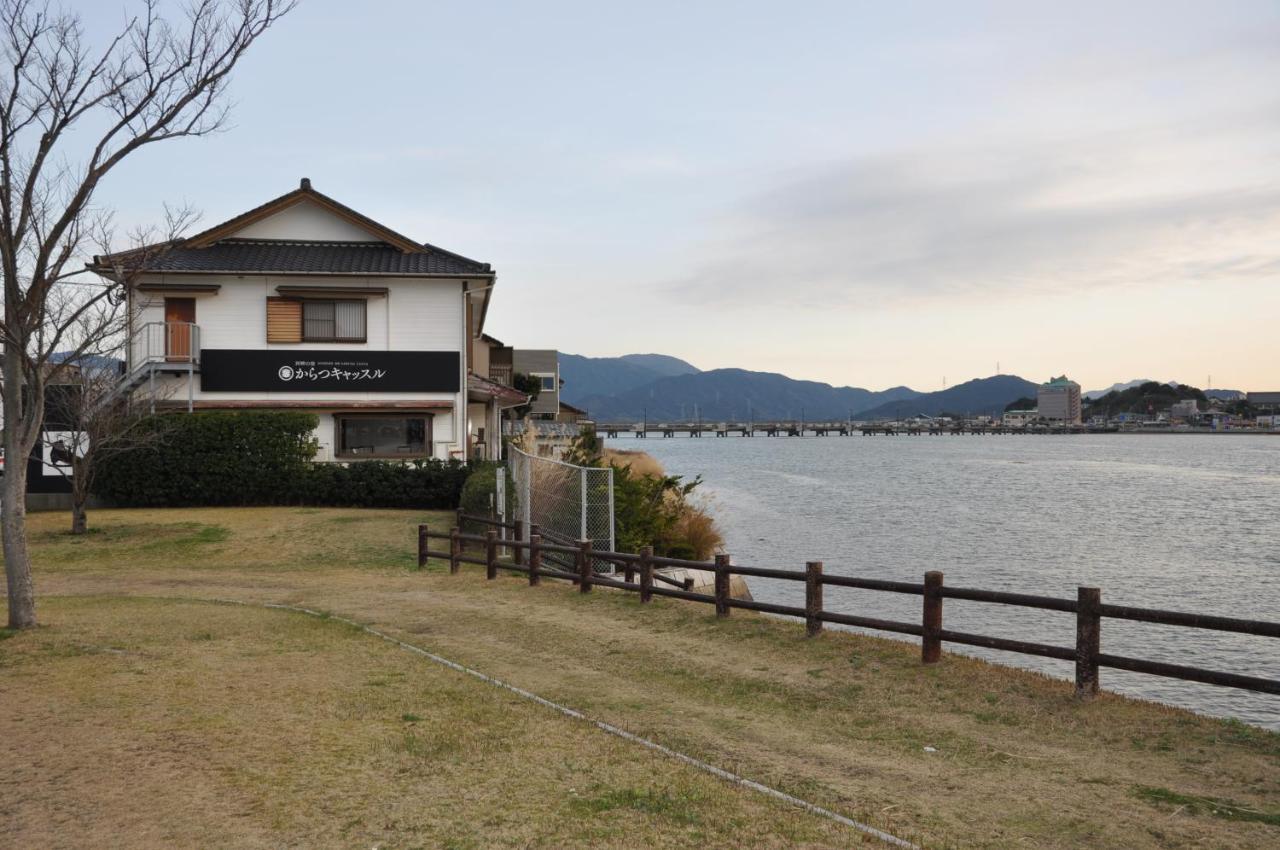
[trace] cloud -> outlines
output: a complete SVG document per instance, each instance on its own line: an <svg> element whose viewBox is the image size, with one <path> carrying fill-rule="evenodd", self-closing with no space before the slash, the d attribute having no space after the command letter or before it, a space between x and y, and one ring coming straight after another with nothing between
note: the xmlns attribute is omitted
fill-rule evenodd
<svg viewBox="0 0 1280 850"><path fill-rule="evenodd" d="M691 273L670 285L674 298L699 303L768 305L799 300L816 306L873 305L906 301L1068 292L1141 284L1250 278L1275 280L1280 260L1280 176L1274 166L1280 146L1280 110L1270 103L1263 109L1063 140L929 148L833 163L791 176L737 203L715 223L714 232L688 257Z"/></svg>

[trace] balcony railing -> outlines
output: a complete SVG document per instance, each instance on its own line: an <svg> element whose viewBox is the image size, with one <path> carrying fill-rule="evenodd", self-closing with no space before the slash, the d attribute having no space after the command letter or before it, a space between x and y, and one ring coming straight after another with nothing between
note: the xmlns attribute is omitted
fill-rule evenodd
<svg viewBox="0 0 1280 850"><path fill-rule="evenodd" d="M146 364L186 364L194 368L199 363L200 349L199 325L189 322L149 322L138 328L134 342L135 359L132 365L135 369Z"/></svg>
<svg viewBox="0 0 1280 850"><path fill-rule="evenodd" d="M491 364L489 370L489 379L505 386L511 386L513 378L513 370L511 364Z"/></svg>

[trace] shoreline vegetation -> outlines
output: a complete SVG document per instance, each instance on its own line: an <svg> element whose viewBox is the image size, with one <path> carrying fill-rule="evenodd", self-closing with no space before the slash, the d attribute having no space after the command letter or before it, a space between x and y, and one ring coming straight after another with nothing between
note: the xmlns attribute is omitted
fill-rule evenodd
<svg viewBox="0 0 1280 850"><path fill-rule="evenodd" d="M573 465L613 469L613 505L615 520L615 550L637 554L644 546L651 546L659 556L704 561L723 551L724 538L716 524L711 499L697 489L703 484L700 476L687 481L683 476L669 475L657 459L642 451L610 449L595 432L585 431L577 437L563 454L562 461ZM470 477L463 489L462 506L465 512L488 514L495 487L493 466L487 465ZM560 479L563 468L547 465L535 468L534 474L546 477L533 485L542 490L554 490L566 486ZM537 431L529 427L514 444L529 455L539 456ZM508 485L508 493L514 493L514 488Z"/></svg>
<svg viewBox="0 0 1280 850"><path fill-rule="evenodd" d="M210 603L215 598L300 605L355 620L608 722L928 847L1252 847L1273 845L1280 833L1280 734L1107 693L1088 705L1074 701L1069 682L953 654L924 669L912 644L833 631L808 641L797 625L744 612L720 621L702 606L658 599L642 609L632 595L601 590L586 596L554 583L532 588L515 576L486 581L477 567L451 577L440 562L415 569L414 529L422 520L444 532L453 515L420 511L281 507L100 511L88 535L66 534L60 514L32 515L31 539L46 626L0 640L0 735L32 754L0 781L10 815L0 827L3 845L86 843L105 835L137 847L193 842L197 833L252 847L293 841L398 846L741 846L847 846L861 837L794 809L764 803L725 783L691 776L680 766L500 697L339 623ZM128 793L108 778L124 764L132 777Z"/></svg>

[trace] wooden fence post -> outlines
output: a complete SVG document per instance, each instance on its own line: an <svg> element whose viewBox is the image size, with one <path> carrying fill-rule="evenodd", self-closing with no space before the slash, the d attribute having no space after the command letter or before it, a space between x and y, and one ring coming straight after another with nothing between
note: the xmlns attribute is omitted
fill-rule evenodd
<svg viewBox="0 0 1280 850"><path fill-rule="evenodd" d="M924 581L923 610L922 662L926 664L936 663L940 660L942 643L940 636L942 628L942 609L943 599L941 593L943 585L943 573L939 571L930 571L925 574Z"/></svg>
<svg viewBox="0 0 1280 850"><path fill-rule="evenodd" d="M727 555L715 555L714 589L716 616L720 618L728 617L730 613L729 601L730 595L730 576L728 570L731 558Z"/></svg>
<svg viewBox="0 0 1280 850"><path fill-rule="evenodd" d="M459 531L461 533L464 528L464 513L462 508L458 508L456 511L456 519L455 524ZM463 549L465 549L465 542L462 542Z"/></svg>
<svg viewBox="0 0 1280 850"><path fill-rule="evenodd" d="M427 551L429 547L428 540L428 527L425 523L418 526L418 551L417 564L419 569L423 568L427 561Z"/></svg>
<svg viewBox="0 0 1280 850"><path fill-rule="evenodd" d="M529 586L536 586L540 584L541 555L541 535L537 533L537 526L533 525L533 532L529 535L528 580Z"/></svg>
<svg viewBox="0 0 1280 850"><path fill-rule="evenodd" d="M525 542L525 533L524 522L520 519L516 519L514 523L514 536L517 544ZM517 565L523 565L525 561L524 556L524 549L520 545L512 546L512 554L513 562Z"/></svg>
<svg viewBox="0 0 1280 850"><path fill-rule="evenodd" d="M624 581L629 584L635 582L637 567L635 562L628 561L623 564L624 576Z"/></svg>
<svg viewBox="0 0 1280 850"><path fill-rule="evenodd" d="M459 556L461 553L460 527L456 526L450 530L450 574L458 574L460 565Z"/></svg>
<svg viewBox="0 0 1280 850"><path fill-rule="evenodd" d="M495 530L490 530L486 532L486 575L487 579L492 580L496 578L497 574L497 542L498 532Z"/></svg>
<svg viewBox="0 0 1280 850"><path fill-rule="evenodd" d="M588 540L579 540L577 544L578 550L576 554L579 590L584 594L590 592L592 584L591 579L592 568L591 559L588 554L591 549L592 541Z"/></svg>
<svg viewBox="0 0 1280 850"><path fill-rule="evenodd" d="M1099 672L1098 657L1100 653L1101 597L1100 588L1078 587L1075 683L1075 695L1077 699L1088 701L1098 694L1099 687Z"/></svg>
<svg viewBox="0 0 1280 850"><path fill-rule="evenodd" d="M653 566L652 562L653 550L651 546L641 548L639 565L640 575L640 603L649 603L652 597L653 577Z"/></svg>
<svg viewBox="0 0 1280 850"><path fill-rule="evenodd" d="M806 592L805 607L806 633L807 637L814 637L820 634L824 628L820 617L823 605L823 586L822 581L823 563L819 561L806 562L805 588Z"/></svg>

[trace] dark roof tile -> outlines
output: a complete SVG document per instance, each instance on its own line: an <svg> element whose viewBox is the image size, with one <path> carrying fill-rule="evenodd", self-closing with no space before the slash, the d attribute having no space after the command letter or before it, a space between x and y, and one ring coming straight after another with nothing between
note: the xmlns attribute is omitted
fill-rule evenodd
<svg viewBox="0 0 1280 850"><path fill-rule="evenodd" d="M163 272L295 273L418 275L488 275L493 273L489 265L427 245L421 253L407 253L383 242L325 242L227 239L203 248L176 246L147 263L148 271Z"/></svg>

